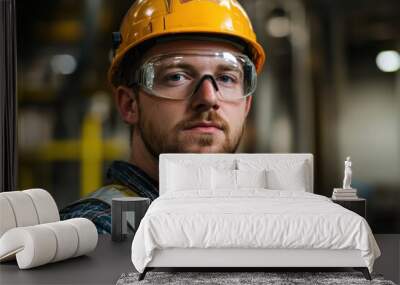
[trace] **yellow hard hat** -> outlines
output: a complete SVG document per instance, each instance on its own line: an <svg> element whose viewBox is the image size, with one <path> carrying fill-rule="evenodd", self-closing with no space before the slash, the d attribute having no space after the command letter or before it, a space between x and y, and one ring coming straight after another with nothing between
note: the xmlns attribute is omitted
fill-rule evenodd
<svg viewBox="0 0 400 285"><path fill-rule="evenodd" d="M115 53L109 71L109 79L112 83L112 79L124 55L131 49L148 40L153 39L167 35L192 34L214 34L218 36L229 36L240 40L246 44L252 60L256 68L257 73L260 73L265 60L265 54L262 46L258 43L250 21L246 13L239 3L235 0L136 0L126 14L123 20L118 34L120 38L115 46L115 38L114 42Z"/></svg>

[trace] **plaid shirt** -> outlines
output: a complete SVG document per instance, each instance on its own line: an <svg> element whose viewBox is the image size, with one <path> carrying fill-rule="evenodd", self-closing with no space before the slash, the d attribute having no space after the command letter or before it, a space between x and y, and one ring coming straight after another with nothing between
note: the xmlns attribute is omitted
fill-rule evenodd
<svg viewBox="0 0 400 285"><path fill-rule="evenodd" d="M96 226L99 234L111 234L111 202L112 198L121 197L137 196L149 198L152 201L158 197L158 182L151 178L142 170L136 166L123 161L114 161L108 170L107 175L107 179L110 183L96 191L89 196L71 204L61 210L60 213L61 220L79 217L83 217L92 221Z"/></svg>

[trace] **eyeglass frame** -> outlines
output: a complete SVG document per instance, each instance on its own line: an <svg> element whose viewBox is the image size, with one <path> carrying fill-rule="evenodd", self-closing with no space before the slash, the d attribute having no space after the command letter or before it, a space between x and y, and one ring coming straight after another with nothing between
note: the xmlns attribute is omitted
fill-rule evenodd
<svg viewBox="0 0 400 285"><path fill-rule="evenodd" d="M145 60L135 72L133 78L133 82L128 84L128 88L129 87L139 86L140 87L149 94L155 97L160 98L167 99L175 101L184 101L189 99L196 93L203 82L205 77L210 77L215 91L215 86L216 82L214 76L210 74L205 74L201 76L198 82L193 90L192 94L184 98L173 98L159 95L155 93L150 89L142 83L146 79L143 71L146 71L145 67L153 61L160 58L173 56L192 55L199 55L195 53L185 53L164 53L155 55ZM254 90L251 92L239 98L232 99L228 99L224 98L220 95L219 100L230 102L236 102L238 101L254 95L257 87L257 74L255 66L251 59L247 55L240 53L228 51L230 52L217 52L205 54L200 54L200 56L205 56L209 55L216 56L221 55L225 53L230 53L236 58L238 58L249 65L252 69L251 74L255 75L250 78L251 86L254 86ZM191 50L194 51L199 51L197 50ZM243 74L246 75L245 71ZM154 79L154 75L152 79ZM246 65L243 66L246 67Z"/></svg>

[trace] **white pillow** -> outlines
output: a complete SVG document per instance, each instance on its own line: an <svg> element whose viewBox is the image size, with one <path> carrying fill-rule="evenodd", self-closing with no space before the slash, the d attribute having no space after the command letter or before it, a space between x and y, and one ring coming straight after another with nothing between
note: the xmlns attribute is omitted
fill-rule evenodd
<svg viewBox="0 0 400 285"><path fill-rule="evenodd" d="M307 184L305 172L305 167L298 167L291 169L287 169L284 171L279 171L275 169L267 172L268 187L269 189L278 190L305 191L306 191L306 186Z"/></svg>
<svg viewBox="0 0 400 285"><path fill-rule="evenodd" d="M266 170L224 170L212 168L212 174L213 190L236 190L239 188L267 188L267 181Z"/></svg>
<svg viewBox="0 0 400 285"><path fill-rule="evenodd" d="M238 188L267 188L267 172L264 168L263 170L236 170L237 180L237 184Z"/></svg>
<svg viewBox="0 0 400 285"><path fill-rule="evenodd" d="M227 190L227 189L231 190L235 190L237 189L236 176L236 170L226 169L217 169L213 167L212 170L212 186L214 190L223 189Z"/></svg>
<svg viewBox="0 0 400 285"><path fill-rule="evenodd" d="M211 167L203 166L200 167L196 166L192 166L188 167L183 165L172 163L168 163L168 175L167 184L168 191L183 191L193 189L212 189L211 176Z"/></svg>
<svg viewBox="0 0 400 285"><path fill-rule="evenodd" d="M241 170L255 170L266 169L267 184L266 188L276 190L306 191L309 187L310 181L308 181L310 176L310 170L307 161L302 160L280 159L273 160L251 159L238 159L238 168Z"/></svg>

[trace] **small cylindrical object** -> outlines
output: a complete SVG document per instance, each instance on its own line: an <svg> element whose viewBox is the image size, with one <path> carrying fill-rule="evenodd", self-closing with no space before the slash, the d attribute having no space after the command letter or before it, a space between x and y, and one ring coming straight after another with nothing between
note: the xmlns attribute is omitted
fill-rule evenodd
<svg viewBox="0 0 400 285"><path fill-rule="evenodd" d="M150 199L141 197L125 197L121 198L112 198L112 241L123 241L127 236L127 216L130 212L134 213L134 229L136 231L150 204Z"/></svg>

